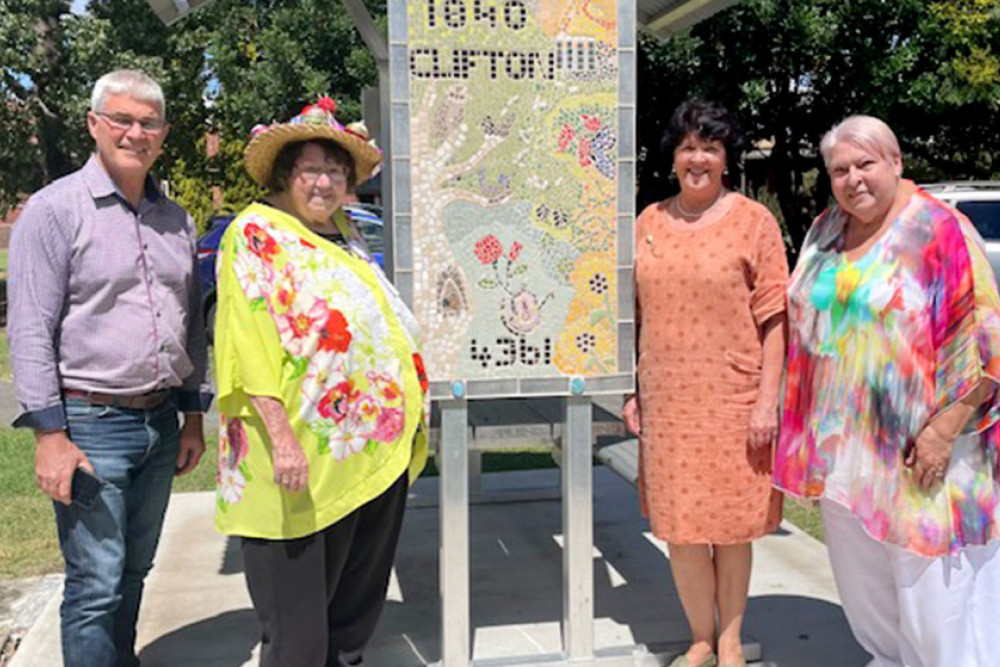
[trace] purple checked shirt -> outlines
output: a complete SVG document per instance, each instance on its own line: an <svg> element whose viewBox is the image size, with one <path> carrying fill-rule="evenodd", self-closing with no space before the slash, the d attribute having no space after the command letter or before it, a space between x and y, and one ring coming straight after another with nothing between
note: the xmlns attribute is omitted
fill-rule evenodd
<svg viewBox="0 0 1000 667"><path fill-rule="evenodd" d="M81 169L36 192L28 201L14 228L9 253L9 345L20 414L13 425L55 431L67 425L60 391L67 389L130 396L170 388L179 388L179 408L185 412L204 412L212 398L206 383L207 350L199 282L195 261L195 235L190 218L180 207L166 198L149 178L139 209L134 209L117 188L95 155Z"/></svg>

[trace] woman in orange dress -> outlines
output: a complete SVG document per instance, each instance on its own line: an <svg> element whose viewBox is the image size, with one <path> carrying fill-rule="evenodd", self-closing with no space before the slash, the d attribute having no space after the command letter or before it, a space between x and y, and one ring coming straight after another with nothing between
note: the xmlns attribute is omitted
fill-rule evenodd
<svg viewBox="0 0 1000 667"><path fill-rule="evenodd" d="M673 152L673 169L681 187L678 195L647 207L637 219L635 273L638 334L638 395L627 398L622 411L627 427L640 436L639 501L655 535L668 543L672 574L692 633L692 645L670 667L744 666L740 633L748 595L752 540L774 530L781 517L781 496L772 492L770 480L772 452L777 432L780 383L785 353L785 292L788 270L780 227L767 208L723 186L728 162L739 158L739 134L727 111L719 105L691 99L676 109L663 139L663 150Z"/></svg>

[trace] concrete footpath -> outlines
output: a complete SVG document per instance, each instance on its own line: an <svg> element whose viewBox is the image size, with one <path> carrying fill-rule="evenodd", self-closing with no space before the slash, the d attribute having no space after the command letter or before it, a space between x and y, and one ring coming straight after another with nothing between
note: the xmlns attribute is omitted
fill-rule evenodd
<svg viewBox="0 0 1000 667"><path fill-rule="evenodd" d="M148 579L138 638L143 667L235 667L257 665L258 627L244 584L238 543L213 531L213 493L173 495L155 568ZM472 506L470 513L473 659L538 656L559 651L561 607L561 513L559 500ZM760 642L765 664L783 667L859 667L868 657L854 642L839 606L824 546L786 523L780 533L760 540L755 547L755 564L745 631L746 640ZM687 632L662 545L653 538L638 513L635 489L605 468L594 469L595 511L595 637L597 649L643 644L654 647L683 641ZM386 608L378 630L365 655L367 667L417 667L440 660L440 622L437 563L438 545L438 508L417 505L407 512ZM57 593L26 636L9 667L60 667ZM559 485L558 469L484 475L484 488L495 490ZM412 490L420 505L437 496L436 480L423 478Z"/></svg>

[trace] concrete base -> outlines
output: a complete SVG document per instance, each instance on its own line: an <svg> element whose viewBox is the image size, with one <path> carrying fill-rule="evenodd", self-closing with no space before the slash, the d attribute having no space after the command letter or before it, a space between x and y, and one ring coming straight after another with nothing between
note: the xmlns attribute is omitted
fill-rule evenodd
<svg viewBox="0 0 1000 667"><path fill-rule="evenodd" d="M169 509L156 565L148 579L137 639L143 667L235 667L257 665L258 625L246 591L237 542L213 531L214 494L175 494ZM476 666L550 665L561 660L561 513L559 500L472 506L470 517L472 655ZM662 665L683 648L688 631L671 578L664 546L652 537L638 513L635 490L611 472L599 467L594 472L595 643L597 658L573 665L603 667ZM746 641L759 644L766 664L784 667L858 667L868 660L854 642L839 607L824 546L786 524L782 533L759 540L755 547L755 564L745 630ZM440 603L438 593L438 511L434 508L410 508L407 513L386 607L378 630L365 655L367 667L419 667L440 660ZM10 667L60 667L57 594L22 643ZM485 483L509 492L558 484L558 469L486 475ZM416 496L436 496L436 479L421 479L414 488Z"/></svg>

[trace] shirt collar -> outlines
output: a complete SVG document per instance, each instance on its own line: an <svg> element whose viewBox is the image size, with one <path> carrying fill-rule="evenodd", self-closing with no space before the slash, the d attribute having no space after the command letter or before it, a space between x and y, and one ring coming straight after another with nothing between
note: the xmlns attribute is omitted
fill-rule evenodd
<svg viewBox="0 0 1000 667"><path fill-rule="evenodd" d="M122 201L127 202L126 198L102 165L95 152L88 160L81 171L83 179L93 198L98 199L110 196L118 196ZM144 198L154 203L163 195L152 176L147 175L144 186Z"/></svg>

